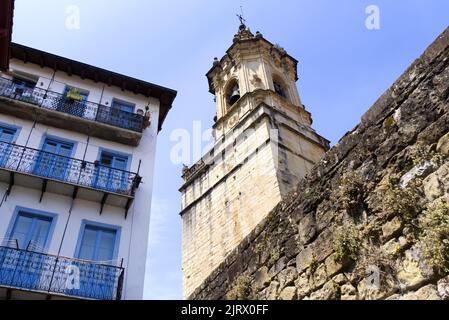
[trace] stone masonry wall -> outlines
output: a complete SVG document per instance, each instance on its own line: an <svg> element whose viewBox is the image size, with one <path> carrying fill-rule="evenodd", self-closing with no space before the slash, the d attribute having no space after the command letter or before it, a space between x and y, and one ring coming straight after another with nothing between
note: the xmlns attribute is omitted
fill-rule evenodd
<svg viewBox="0 0 449 320"><path fill-rule="evenodd" d="M263 222L243 241L193 294L190 299L440 299L449 298L449 159L449 27L378 101L363 117L361 123L338 143L299 185L297 191L277 206Z"/></svg>

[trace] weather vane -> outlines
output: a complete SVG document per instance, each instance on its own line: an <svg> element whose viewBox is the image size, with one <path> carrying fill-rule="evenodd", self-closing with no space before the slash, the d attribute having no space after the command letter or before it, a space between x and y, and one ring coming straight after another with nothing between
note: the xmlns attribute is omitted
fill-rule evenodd
<svg viewBox="0 0 449 320"><path fill-rule="evenodd" d="M238 19L239 18L241 25L245 25L246 21L245 17L244 19L243 6L240 6L241 12L241 14L237 14Z"/></svg>

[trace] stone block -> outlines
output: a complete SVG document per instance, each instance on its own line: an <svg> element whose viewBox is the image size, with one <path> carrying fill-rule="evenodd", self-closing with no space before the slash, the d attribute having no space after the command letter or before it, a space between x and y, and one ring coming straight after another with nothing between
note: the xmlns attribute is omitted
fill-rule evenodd
<svg viewBox="0 0 449 320"><path fill-rule="evenodd" d="M256 272L254 276L254 282L256 290L259 290L265 288L269 283L271 279L268 274L268 268L265 266L256 271Z"/></svg>
<svg viewBox="0 0 449 320"><path fill-rule="evenodd" d="M311 292L311 290L309 282L309 277L306 273L302 273L295 282L295 286L297 289L298 299L302 299L306 296Z"/></svg>
<svg viewBox="0 0 449 320"><path fill-rule="evenodd" d="M399 266L397 274L397 278L401 285L401 289L405 290L409 290L418 287L423 283L432 278L433 274L433 270L425 264L424 258L420 249L416 246L415 246L405 252L405 258L401 262Z"/></svg>
<svg viewBox="0 0 449 320"><path fill-rule="evenodd" d="M341 300L356 300L358 299L357 292L356 288L352 285L350 284L346 284L342 286L341 287Z"/></svg>
<svg viewBox="0 0 449 320"><path fill-rule="evenodd" d="M438 291L436 286L431 284L421 288L415 292L411 292L401 296L399 296L397 300L441 300L440 296L438 295Z"/></svg>
<svg viewBox="0 0 449 320"><path fill-rule="evenodd" d="M437 151L442 154L447 155L449 155L449 133L448 133L439 139L437 146Z"/></svg>
<svg viewBox="0 0 449 320"><path fill-rule="evenodd" d="M277 276L278 281L280 284L280 288L282 291L285 287L294 285L295 280L296 280L298 275L297 271L295 267L288 267L280 272Z"/></svg>
<svg viewBox="0 0 449 320"><path fill-rule="evenodd" d="M449 276L447 277L442 279L438 281L437 285L438 293L441 298L445 300L449 300Z"/></svg>
<svg viewBox="0 0 449 320"><path fill-rule="evenodd" d="M336 274L342 270L344 266L343 264L336 261L336 254L334 253L325 260L325 264L327 273L329 277L331 277Z"/></svg>
<svg viewBox="0 0 449 320"><path fill-rule="evenodd" d="M329 281L320 289L314 292L310 295L311 300L339 300L341 296L341 289L339 285L332 281Z"/></svg>
<svg viewBox="0 0 449 320"><path fill-rule="evenodd" d="M382 228L383 237L385 240L389 240L400 232L402 228L402 222L399 217L395 217L390 221L383 225Z"/></svg>
<svg viewBox="0 0 449 320"><path fill-rule="evenodd" d="M279 295L279 300L295 300L297 297L297 291L296 287L287 287L283 289Z"/></svg>
<svg viewBox="0 0 449 320"><path fill-rule="evenodd" d="M299 223L298 230L299 240L301 244L305 245L309 243L315 236L317 231L316 226L315 218L313 214L309 213L302 217L302 218Z"/></svg>

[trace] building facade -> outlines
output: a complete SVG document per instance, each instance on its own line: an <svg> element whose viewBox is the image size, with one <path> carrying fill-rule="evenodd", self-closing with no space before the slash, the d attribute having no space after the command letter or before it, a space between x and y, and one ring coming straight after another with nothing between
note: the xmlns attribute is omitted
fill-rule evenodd
<svg viewBox="0 0 449 320"><path fill-rule="evenodd" d="M313 130L311 114L303 106L296 86L298 61L289 55L284 49L269 42L258 31L255 35L242 23L232 45L221 60L215 59L212 69L207 74L211 93L215 95L217 114L214 127L215 147L191 168L185 168L183 174L184 184L180 190L182 194L183 250L183 276L184 297L188 298L212 272L287 194L295 188L300 180L322 157L329 147L329 142Z"/></svg>
<svg viewBox="0 0 449 320"><path fill-rule="evenodd" d="M158 133L176 95L176 91L17 44L11 44L9 65L0 75L0 299L142 299L149 232L156 141Z"/></svg>

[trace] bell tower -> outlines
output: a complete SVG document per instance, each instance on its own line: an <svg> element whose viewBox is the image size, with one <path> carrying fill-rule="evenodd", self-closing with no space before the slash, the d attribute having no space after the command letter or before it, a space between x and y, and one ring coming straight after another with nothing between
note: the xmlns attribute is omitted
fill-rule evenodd
<svg viewBox="0 0 449 320"><path fill-rule="evenodd" d="M199 162L183 171L184 183L180 190L182 196L184 297L188 298L226 257L268 214L288 193L295 189L300 180L322 157L329 147L329 142L313 130L311 114L303 106L296 86L298 61L289 55L286 50L266 40L259 31L253 34L242 21L230 47L221 59L215 58L212 67L207 74L210 92L215 96L216 110L214 129L215 145Z"/></svg>

